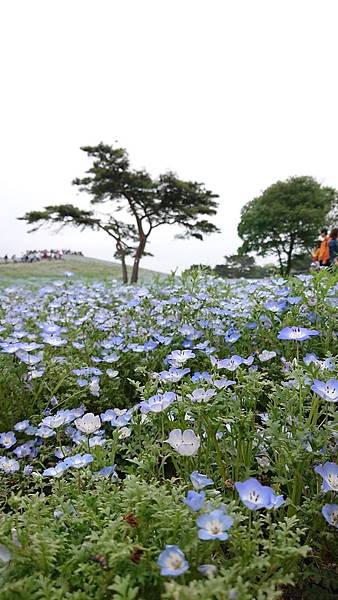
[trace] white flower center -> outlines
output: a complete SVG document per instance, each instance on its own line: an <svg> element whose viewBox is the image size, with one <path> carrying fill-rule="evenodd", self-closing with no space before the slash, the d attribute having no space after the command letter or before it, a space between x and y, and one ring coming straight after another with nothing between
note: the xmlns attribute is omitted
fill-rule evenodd
<svg viewBox="0 0 338 600"><path fill-rule="evenodd" d="M214 535L216 535L222 532L223 532L222 524L217 520L214 519L208 523L206 528L209 534Z"/></svg>
<svg viewBox="0 0 338 600"><path fill-rule="evenodd" d="M181 567L183 563L182 558L178 555L173 553L169 555L169 556L167 559L167 567L173 570L177 570Z"/></svg>
<svg viewBox="0 0 338 600"><path fill-rule="evenodd" d="M338 491L338 475L332 474L334 473L329 473L327 477L327 480L329 484L333 489L333 490Z"/></svg>
<svg viewBox="0 0 338 600"><path fill-rule="evenodd" d="M338 526L338 510L334 510L336 511L332 511L331 516L331 521L333 525Z"/></svg>

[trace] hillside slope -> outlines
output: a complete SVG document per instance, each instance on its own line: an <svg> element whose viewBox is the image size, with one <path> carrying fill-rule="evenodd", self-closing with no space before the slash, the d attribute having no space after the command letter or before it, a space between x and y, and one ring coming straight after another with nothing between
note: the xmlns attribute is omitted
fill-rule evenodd
<svg viewBox="0 0 338 600"><path fill-rule="evenodd" d="M103 279L108 278L121 279L121 268L119 263L102 260L88 257L76 256L65 256L62 260L44 261L33 263L16 263L0 264L0 280L8 280L33 279L37 278L50 279L62 277L65 271L69 271L78 277L86 279ZM152 278L156 275L163 275L160 273L140 268L140 280L148 280Z"/></svg>

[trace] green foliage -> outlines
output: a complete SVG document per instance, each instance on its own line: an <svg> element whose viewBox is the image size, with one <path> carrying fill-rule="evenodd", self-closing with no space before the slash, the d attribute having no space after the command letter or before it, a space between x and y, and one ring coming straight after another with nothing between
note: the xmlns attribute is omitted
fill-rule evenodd
<svg viewBox="0 0 338 600"><path fill-rule="evenodd" d="M266 281L255 283L217 281L198 267L186 271L180 280L172 275L168 280L149 284L146 290L67 281L35 296L28 289L6 290L0 310L1 336L5 340L24 327L31 339L41 339L39 325L52 317L64 326L67 343L61 349L46 345L43 351L44 377L29 378L30 369L13 354L2 354L0 368L0 431L12 429L16 421L30 417L31 425L38 426L46 411L54 414L60 409L84 406L86 410L98 414L110 407L129 408L161 392L174 391L177 397L168 409L141 415L137 410L130 425L131 437L122 437L120 429L103 422L105 445L90 447L94 462L81 469L69 469L59 479L41 475L44 469L56 464L55 453L71 443L65 426L56 427L55 435L42 440L38 456L20 459L21 471L0 474L0 542L12 553L10 562L0 561L0 598L6 600L137 600L275 600L295 597L333 599L337 594L337 568L338 542L335 528L326 523L320 511L325 502L336 502L334 492L323 493L314 466L336 458L337 413L334 402L327 402L310 390L314 378L338 377L334 342L338 325L337 305L338 274L324 271L307 280L290 277L286 284ZM201 541L197 534L196 514L181 501L191 487L190 474L194 469L214 479L205 490L207 504L203 511L224 507L234 520L227 541ZM158 374L169 367L165 359L173 349L184 348L189 334L194 346L205 339L214 347L214 355L221 359L236 353L244 358L254 355L254 368L243 364L230 373L211 363L209 352L196 348L189 362L190 373L177 382L159 380ZM253 476L285 497L285 503L276 510L249 511L240 501L233 483ZM117 349L118 359L112 364L101 362L100 393L96 396L78 383L72 370L93 365L103 343L122 332L125 339L124 351ZM189 563L189 570L177 577L162 576L157 561L166 544L178 544ZM202 443L195 456L182 456L166 442L172 429L191 427ZM301 343L277 339L281 328L294 325L320 328L320 335ZM197 388L216 390L210 401L191 401L191 393ZM278 312L266 306L266 299L298 299ZM161 332L166 343L141 353L140 346ZM118 477L114 479L99 477L95 471L114 463ZM211 564L218 570L214 577L204 576L197 569L202 564ZM228 342L224 332L231 324L241 336L234 342ZM74 445L72 452L89 452L87 437ZM234 384L220 389L213 383L227 374ZM308 353L316 353L321 361L307 364L303 357ZM259 356L263 350L275 351L275 357L265 362ZM194 381L190 375L207 371L210 379ZM183 329L192 326L204 334L199 338ZM106 365L118 370L116 377L108 378ZM22 472L27 461L34 469L30 476ZM332 372L320 362L330 358ZM19 445L25 434L15 431ZM2 447L0 453L7 456L11 451ZM72 343L84 340L83 349ZM55 395L59 404L55 407L51 401Z"/></svg>
<svg viewBox="0 0 338 600"><path fill-rule="evenodd" d="M247 203L241 211L241 218L238 228L238 233L243 242L240 250L242 253L255 252L260 256L277 255L281 274L287 274L291 271L292 259L295 252L309 251L318 235L320 228L324 225L328 214L337 201L337 192L332 188L323 186L311 177L292 177L285 181L279 181L269 187L258 197Z"/></svg>
<svg viewBox="0 0 338 600"><path fill-rule="evenodd" d="M252 279L261 278L265 278L274 275L276 269L274 265L266 265L262 266L256 264L254 257L243 254L225 256L225 264L215 266L214 270L215 274L221 277L233 279L233 278L238 279L243 277Z"/></svg>
<svg viewBox="0 0 338 600"><path fill-rule="evenodd" d="M55 599L62 597L72 600L84 597L104 600L111 591L115 600L174 598L210 599L215 598L228 598L230 590L237 590L238 600L247 600L260 590L261 598L277 597L276 584L291 582L290 569L293 562L307 553L307 548L300 543L302 533L295 518L274 523L268 537L265 532L266 524L265 517L257 517L250 523L237 517L238 524L226 550L218 550L211 544L205 544L197 539L193 515L182 503L183 489L170 481L161 484L145 483L133 477L127 478L124 483L118 484L105 481L94 483L82 474L77 480L55 482L53 495L33 494L23 497L13 495L8 499L9 513L0 520L0 535L12 552L12 561L0 570L2 596L3 600L48 598ZM156 559L166 543L178 543L188 557L195 575L191 583L186 586L183 581L169 585L159 575ZM202 561L207 562L213 560L221 566L219 576L209 581L198 574L196 568ZM11 531L15 528L19 546L11 542ZM54 511L59 511L57 518Z"/></svg>

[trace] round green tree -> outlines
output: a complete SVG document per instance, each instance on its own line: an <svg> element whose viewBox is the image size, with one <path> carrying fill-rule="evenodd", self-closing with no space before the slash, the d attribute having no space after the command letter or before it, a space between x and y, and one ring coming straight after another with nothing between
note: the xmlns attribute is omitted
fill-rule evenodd
<svg viewBox="0 0 338 600"><path fill-rule="evenodd" d="M330 187L323 186L313 178L308 176L292 177L284 181L279 181L269 187L258 197L253 199L244 206L241 212L241 218L238 228L238 233L243 242L238 252L245 254L253 252L262 257L273 255L277 256L281 275L288 275L291 269L293 256L300 252L309 252L319 234L320 229L325 225L328 213L337 204L337 191Z"/></svg>

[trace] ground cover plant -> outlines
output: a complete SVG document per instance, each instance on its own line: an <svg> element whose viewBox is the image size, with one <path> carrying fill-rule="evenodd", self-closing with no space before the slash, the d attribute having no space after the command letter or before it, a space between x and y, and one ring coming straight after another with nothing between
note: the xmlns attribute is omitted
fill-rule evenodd
<svg viewBox="0 0 338 600"><path fill-rule="evenodd" d="M225 282L196 272L139 287L76 281L70 276L33 289L27 285L4 287L0 292L0 502L0 587L3 600L167 599L184 600L249 600L253 599L337 597L338 509L337 420L338 382L337 378L338 276L328 273L254 282Z"/></svg>

